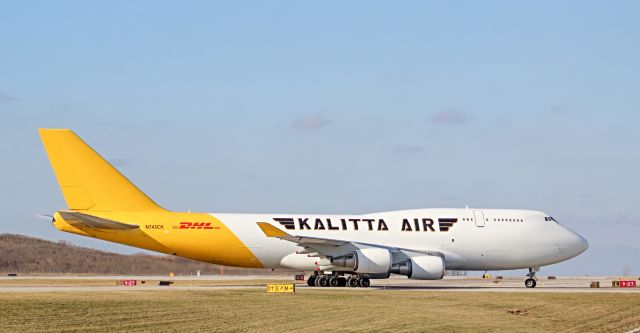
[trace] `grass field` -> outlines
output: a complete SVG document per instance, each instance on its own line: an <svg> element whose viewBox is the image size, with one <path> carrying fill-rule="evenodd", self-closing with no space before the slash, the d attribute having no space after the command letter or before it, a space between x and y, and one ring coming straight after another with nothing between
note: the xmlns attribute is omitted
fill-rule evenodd
<svg viewBox="0 0 640 333"><path fill-rule="evenodd" d="M53 278L51 279L0 279L0 286L41 286L46 287L81 286L96 287L117 286L117 279L93 279L89 278L85 279L59 279ZM163 280L171 280L175 286L227 286L231 285L238 286L250 286L263 285L266 283L264 279L254 279L204 280L185 280L173 279L169 277ZM140 279L136 279L139 285L157 286L160 280L156 279L145 279L143 285ZM292 283L291 279L269 279L268 283Z"/></svg>
<svg viewBox="0 0 640 333"><path fill-rule="evenodd" d="M459 332L624 332L640 326L640 298L637 294L589 293L566 293L415 292L370 290L339 291L302 289L296 294L267 294L263 289L246 290L174 291L60 292L43 293L13 292L0 294L0 330L8 332L111 332L116 331L167 332L214 331L234 332L257 331L265 332L338 330L342 331Z"/></svg>

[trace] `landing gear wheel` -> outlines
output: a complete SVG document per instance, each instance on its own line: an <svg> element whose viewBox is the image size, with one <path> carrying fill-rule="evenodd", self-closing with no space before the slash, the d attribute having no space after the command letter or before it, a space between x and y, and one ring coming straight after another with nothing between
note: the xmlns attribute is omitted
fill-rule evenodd
<svg viewBox="0 0 640 333"><path fill-rule="evenodd" d="M347 279L343 277L339 277L337 278L338 282L338 286L341 287L345 287L347 284Z"/></svg>
<svg viewBox="0 0 640 333"><path fill-rule="evenodd" d="M310 275L307 281L308 286L311 287L315 286L316 275L315 277L315 275L311 275L311 277Z"/></svg>
<svg viewBox="0 0 640 333"><path fill-rule="evenodd" d="M353 288L358 287L358 279L354 277L349 277L347 281L347 286Z"/></svg>
<svg viewBox="0 0 640 333"><path fill-rule="evenodd" d="M535 277L536 271L540 270L538 269L540 268L529 268L529 272L530 273L526 274L529 278L526 280L525 281L525 286L528 288L535 288L537 283Z"/></svg>
<svg viewBox="0 0 640 333"><path fill-rule="evenodd" d="M318 277L316 281L317 281L316 286L321 287L327 287L329 282L327 277L323 275L323 276Z"/></svg>
<svg viewBox="0 0 640 333"><path fill-rule="evenodd" d="M370 280L367 278L363 278L359 279L358 283L360 287L366 288L370 286Z"/></svg>
<svg viewBox="0 0 640 333"><path fill-rule="evenodd" d="M531 278L530 278L525 281L525 286L528 288L535 288L537 283L535 279Z"/></svg>
<svg viewBox="0 0 640 333"><path fill-rule="evenodd" d="M329 278L329 283L328 283L330 287L338 287L339 285L339 281L338 277L333 276Z"/></svg>

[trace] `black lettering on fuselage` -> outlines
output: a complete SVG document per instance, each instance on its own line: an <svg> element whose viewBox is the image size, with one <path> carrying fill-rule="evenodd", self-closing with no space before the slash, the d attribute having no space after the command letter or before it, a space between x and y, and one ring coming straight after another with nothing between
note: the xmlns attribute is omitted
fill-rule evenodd
<svg viewBox="0 0 640 333"><path fill-rule="evenodd" d="M295 223L293 218L273 218L274 220L278 222L287 229L290 230L294 230L295 228Z"/></svg>
<svg viewBox="0 0 640 333"><path fill-rule="evenodd" d="M340 230L345 231L352 230L359 231L359 224L362 222L366 223L367 230L372 231L388 231L389 227L387 223L384 219L366 218L362 219L354 218L305 218L300 217L296 218L272 218L276 221L289 230L296 230L296 225L298 226L297 230ZM435 220L431 218L413 218L403 218L402 221L401 231L430 232L436 232ZM457 222L458 218L437 218L439 232L447 232ZM161 225L146 225L145 228L150 229L161 229ZM313 227L310 220L314 220ZM377 221L377 227L373 226ZM294 222L297 218L297 224ZM352 223L352 227L348 224Z"/></svg>
<svg viewBox="0 0 640 333"><path fill-rule="evenodd" d="M349 219L349 221L353 222L354 228L354 230L358 230L358 222L361 220L359 219Z"/></svg>
<svg viewBox="0 0 640 333"><path fill-rule="evenodd" d="M306 229L307 230L311 230L311 227L307 224L308 218L300 218L298 219L299 225L299 229L302 230Z"/></svg>
<svg viewBox="0 0 640 333"><path fill-rule="evenodd" d="M373 222L376 220L372 219L364 219L361 221L366 222L367 222L368 226L368 230L373 230Z"/></svg>
<svg viewBox="0 0 640 333"><path fill-rule="evenodd" d="M401 231L413 231L411 226L408 220L408 219L404 218L402 223L402 227Z"/></svg>
<svg viewBox="0 0 640 333"><path fill-rule="evenodd" d="M388 228L384 220L385 219L379 219L378 222L378 231L388 231Z"/></svg>
<svg viewBox="0 0 640 333"><path fill-rule="evenodd" d="M433 227L434 220L428 218L424 218L422 219L423 225L423 231L435 231L435 229Z"/></svg>
<svg viewBox="0 0 640 333"><path fill-rule="evenodd" d="M327 225L329 230L339 230L339 227L335 226L336 227L332 226L332 222L330 218L327 218L326 221L327 221Z"/></svg>

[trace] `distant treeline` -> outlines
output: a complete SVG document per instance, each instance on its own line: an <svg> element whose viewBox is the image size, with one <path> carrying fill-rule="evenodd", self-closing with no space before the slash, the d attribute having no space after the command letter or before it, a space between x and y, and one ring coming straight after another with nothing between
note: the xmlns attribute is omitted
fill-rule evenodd
<svg viewBox="0 0 640 333"><path fill-rule="evenodd" d="M37 274L96 274L119 275L166 275L172 272L178 275L195 275L198 270L204 275L256 275L275 275L290 274L286 272L273 272L269 269L250 269L219 266L171 256L139 254L127 255L112 253L84 247L80 247L64 241L56 242L20 235L10 234L0 234L0 273Z"/></svg>

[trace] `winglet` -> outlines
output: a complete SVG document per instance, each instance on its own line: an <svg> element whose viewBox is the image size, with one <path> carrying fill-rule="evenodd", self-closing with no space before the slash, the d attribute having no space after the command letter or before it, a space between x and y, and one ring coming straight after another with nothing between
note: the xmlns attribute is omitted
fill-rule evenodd
<svg viewBox="0 0 640 333"><path fill-rule="evenodd" d="M257 222L258 225L268 238L269 237L286 237L290 236L290 235L283 231L266 222Z"/></svg>

